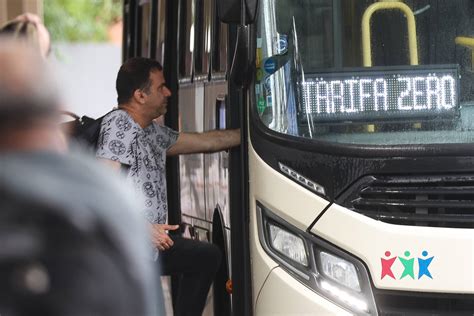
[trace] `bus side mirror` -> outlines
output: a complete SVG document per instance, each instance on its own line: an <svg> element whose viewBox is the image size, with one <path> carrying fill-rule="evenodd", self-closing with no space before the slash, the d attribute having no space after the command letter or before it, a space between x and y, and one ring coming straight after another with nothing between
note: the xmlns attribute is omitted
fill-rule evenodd
<svg viewBox="0 0 474 316"><path fill-rule="evenodd" d="M245 24L241 22L242 16L242 1L246 2L245 3L246 14L245 23L247 25L253 23L255 19L257 8L258 0L217 0L218 14L219 18L223 23L232 24Z"/></svg>

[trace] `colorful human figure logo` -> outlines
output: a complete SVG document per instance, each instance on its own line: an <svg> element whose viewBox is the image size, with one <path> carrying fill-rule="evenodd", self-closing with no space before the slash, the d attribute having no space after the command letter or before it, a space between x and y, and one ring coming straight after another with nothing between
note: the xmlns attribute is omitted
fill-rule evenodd
<svg viewBox="0 0 474 316"><path fill-rule="evenodd" d="M426 258L427 256L428 256L428 252L425 249L422 253L422 256L425 257L426 259L419 258L418 259L419 270L418 279L425 275L430 278L433 279L431 274L428 268L432 261L434 257L433 256L428 258Z"/></svg>
<svg viewBox="0 0 474 316"><path fill-rule="evenodd" d="M402 279L407 276L409 276L413 279L415 278L414 275L414 258L407 258L411 255L409 251L405 251L404 255L405 255L406 258L398 257L402 264L403 264L404 270L400 278L401 279Z"/></svg>
<svg viewBox="0 0 474 316"><path fill-rule="evenodd" d="M400 276L399 280L409 277L416 280L414 268L415 264L415 258L410 258L411 254L408 250L404 252L403 256L395 256L391 257L392 253L388 250L384 253L385 257L381 258L381 268L382 266L381 278L390 277L393 279L397 279L393 273L392 268L397 258L398 258L403 267L403 271ZM429 252L425 250L421 252L422 257L417 258L418 266L418 279L421 279L424 275L428 278L433 279L432 275L429 268L434 258L434 256L429 257Z"/></svg>
<svg viewBox="0 0 474 316"><path fill-rule="evenodd" d="M387 257L388 259L381 258L382 270L381 278L382 280L385 276L389 276L395 279L395 277L391 269L391 268L393 264L397 258L396 256L392 258L388 258L389 257L391 256L391 252L390 251L386 251L385 253L385 257Z"/></svg>

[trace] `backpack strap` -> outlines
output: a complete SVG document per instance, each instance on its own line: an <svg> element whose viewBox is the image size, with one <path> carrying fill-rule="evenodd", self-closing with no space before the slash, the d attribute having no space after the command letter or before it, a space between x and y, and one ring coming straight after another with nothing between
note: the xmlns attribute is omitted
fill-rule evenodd
<svg viewBox="0 0 474 316"><path fill-rule="evenodd" d="M98 140L100 133L102 122L104 117L119 109L113 109L102 116L96 119L91 118L87 116L83 116L78 120L79 124L72 135L72 137L92 148L95 149L97 148Z"/></svg>

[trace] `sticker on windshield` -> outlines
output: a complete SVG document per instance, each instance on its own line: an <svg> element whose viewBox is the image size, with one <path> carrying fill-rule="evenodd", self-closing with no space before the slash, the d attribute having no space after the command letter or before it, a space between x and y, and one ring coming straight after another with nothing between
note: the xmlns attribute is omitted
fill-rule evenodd
<svg viewBox="0 0 474 316"><path fill-rule="evenodd" d="M264 80L264 85L266 92L271 91L272 81L270 76L267 76Z"/></svg>
<svg viewBox="0 0 474 316"><path fill-rule="evenodd" d="M258 100L257 107L258 113L261 114L263 113L266 107L266 104L265 99L262 95Z"/></svg>
<svg viewBox="0 0 474 316"><path fill-rule="evenodd" d="M264 76L263 70L260 68L258 68L256 72L256 79L258 82L262 81L262 80Z"/></svg>
<svg viewBox="0 0 474 316"><path fill-rule="evenodd" d="M267 95L266 99L266 103L267 107L273 106L272 105L272 97L270 93L269 95Z"/></svg>
<svg viewBox="0 0 474 316"><path fill-rule="evenodd" d="M273 74L276 70L276 62L274 58L270 57L271 58L267 58L264 62L264 68L265 72L269 74Z"/></svg>
<svg viewBox="0 0 474 316"><path fill-rule="evenodd" d="M260 68L263 59L262 50L262 38L257 38L256 43L257 41L256 59L256 68Z"/></svg>
<svg viewBox="0 0 474 316"><path fill-rule="evenodd" d="M288 39L287 41L288 36L285 34L280 34L277 43L277 50L278 54L285 54L288 49Z"/></svg>

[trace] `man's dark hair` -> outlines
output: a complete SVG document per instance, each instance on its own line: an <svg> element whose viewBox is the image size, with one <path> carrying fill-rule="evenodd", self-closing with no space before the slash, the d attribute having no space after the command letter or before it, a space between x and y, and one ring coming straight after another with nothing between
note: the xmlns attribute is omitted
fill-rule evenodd
<svg viewBox="0 0 474 316"><path fill-rule="evenodd" d="M147 92L151 84L150 77L150 73L153 71L162 71L162 66L158 61L147 58L138 57L129 59L122 65L118 73L116 83L116 88L118 96L117 100L119 105L128 102L131 98L135 90L140 89Z"/></svg>

